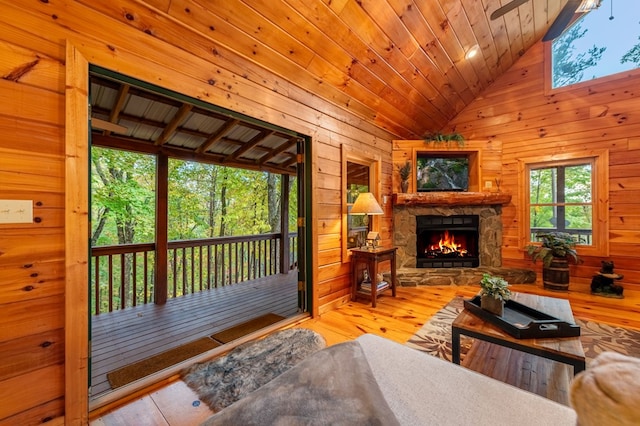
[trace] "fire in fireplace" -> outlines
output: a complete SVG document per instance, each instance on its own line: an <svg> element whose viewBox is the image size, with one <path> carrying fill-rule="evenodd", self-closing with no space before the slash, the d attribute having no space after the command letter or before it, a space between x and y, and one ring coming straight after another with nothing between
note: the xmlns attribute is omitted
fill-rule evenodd
<svg viewBox="0 0 640 426"><path fill-rule="evenodd" d="M479 267L478 243L478 235L479 217L475 215L457 215L453 216L425 215L416 217L417 249L416 267L428 268Z"/></svg>

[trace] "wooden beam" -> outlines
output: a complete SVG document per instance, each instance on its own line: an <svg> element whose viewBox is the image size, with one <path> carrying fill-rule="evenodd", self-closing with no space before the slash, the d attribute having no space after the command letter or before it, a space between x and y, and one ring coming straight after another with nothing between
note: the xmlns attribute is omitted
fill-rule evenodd
<svg viewBox="0 0 640 426"><path fill-rule="evenodd" d="M275 157L279 154L285 151L297 143L297 138L290 138L288 141L282 144L277 148L271 151L266 155L261 158L257 163L261 165L265 163L269 160ZM296 154L290 152L290 156L295 158Z"/></svg>
<svg viewBox="0 0 640 426"><path fill-rule="evenodd" d="M127 128L123 126L107 121L100 119L92 117L91 120L91 127L95 129L103 130L107 132L114 132L122 134L126 134Z"/></svg>
<svg viewBox="0 0 640 426"><path fill-rule="evenodd" d="M274 131L263 131L254 137L240 148L233 152L227 159L236 159L240 157L244 153L250 150L258 145L262 141L267 137L274 134Z"/></svg>
<svg viewBox="0 0 640 426"><path fill-rule="evenodd" d="M117 97L113 107L112 108L109 118L109 122L113 123L117 123L121 110L127 98L128 93L131 86L127 84L122 84L119 89ZM110 130L106 130L104 135L108 135L110 132ZM123 131L118 133L124 133Z"/></svg>
<svg viewBox="0 0 640 426"><path fill-rule="evenodd" d="M193 107L193 105L184 103L180 108L176 114L164 129L162 133L155 142L155 145L159 146L164 144L168 140L178 127L184 120L187 115Z"/></svg>
<svg viewBox="0 0 640 426"><path fill-rule="evenodd" d="M219 130L214 133L202 144L195 151L200 154L205 152L215 143L224 137L226 133L239 123L239 119L234 119L226 122Z"/></svg>

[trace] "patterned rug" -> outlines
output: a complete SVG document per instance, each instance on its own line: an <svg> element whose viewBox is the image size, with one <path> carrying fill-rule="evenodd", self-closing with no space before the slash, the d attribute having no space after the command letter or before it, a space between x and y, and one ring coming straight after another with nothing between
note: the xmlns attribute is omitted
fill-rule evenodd
<svg viewBox="0 0 640 426"><path fill-rule="evenodd" d="M591 321L583 320L576 318L576 322L581 328L581 340L585 353L587 365L599 354L605 351L612 351L640 358L640 332L632 330ZM463 308L463 298L455 298L438 312L413 336L408 341L406 345L446 360L451 361L451 324ZM461 339L461 360L468 351L471 345L472 339L463 335Z"/></svg>

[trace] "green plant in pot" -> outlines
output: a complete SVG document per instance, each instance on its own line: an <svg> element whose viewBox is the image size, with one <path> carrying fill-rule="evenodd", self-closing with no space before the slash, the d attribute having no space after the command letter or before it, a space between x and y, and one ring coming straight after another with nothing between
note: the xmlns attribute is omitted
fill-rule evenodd
<svg viewBox="0 0 640 426"><path fill-rule="evenodd" d="M481 299L481 308L497 315L502 316L504 312L504 303L510 299L511 293L508 287L509 285L505 279L499 276L495 276L484 273L480 283L481 289L480 293Z"/></svg>
<svg viewBox="0 0 640 426"><path fill-rule="evenodd" d="M409 184L408 180L411 174L411 164L408 160L403 166L399 167L398 171L400 176L401 182L401 189L403 193L406 193L408 189L408 184Z"/></svg>
<svg viewBox="0 0 640 426"><path fill-rule="evenodd" d="M536 234L536 238L542 241L540 245L528 245L526 248L528 254L534 263L538 260L543 261L543 282L545 288L553 290L567 290L569 283L569 260L576 264L582 261L576 250L576 242L572 235L565 232L550 231Z"/></svg>

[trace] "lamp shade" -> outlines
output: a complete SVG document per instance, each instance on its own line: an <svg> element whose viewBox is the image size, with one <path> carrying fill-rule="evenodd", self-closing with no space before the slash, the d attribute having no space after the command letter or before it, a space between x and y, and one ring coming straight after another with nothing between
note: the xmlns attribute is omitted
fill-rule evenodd
<svg viewBox="0 0 640 426"><path fill-rule="evenodd" d="M356 199L349 214L356 215L380 215L385 214L383 210L376 200L372 193L360 193Z"/></svg>

